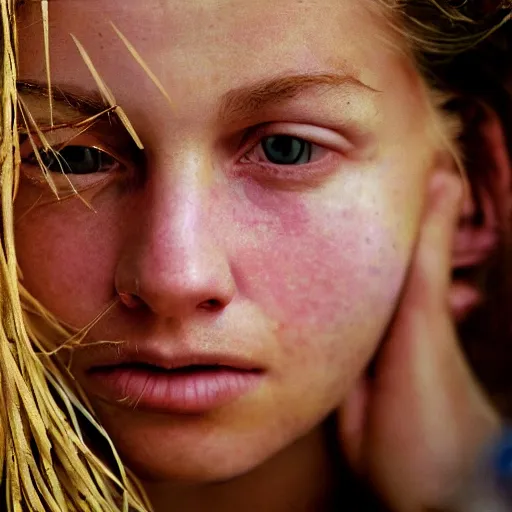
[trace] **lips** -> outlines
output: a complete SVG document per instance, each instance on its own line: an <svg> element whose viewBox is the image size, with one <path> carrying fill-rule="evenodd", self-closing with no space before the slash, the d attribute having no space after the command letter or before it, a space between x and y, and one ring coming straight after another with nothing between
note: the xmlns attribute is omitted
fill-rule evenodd
<svg viewBox="0 0 512 512"><path fill-rule="evenodd" d="M186 355L165 359L155 354L128 354L120 361L93 366L86 373L88 390L103 400L118 406L171 414L203 414L234 402L255 389L262 381L264 372L249 361L229 356L198 354Z"/></svg>

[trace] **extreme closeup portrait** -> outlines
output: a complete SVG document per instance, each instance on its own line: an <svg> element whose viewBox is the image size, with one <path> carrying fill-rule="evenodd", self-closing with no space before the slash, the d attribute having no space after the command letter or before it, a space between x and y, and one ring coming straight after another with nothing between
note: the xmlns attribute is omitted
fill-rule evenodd
<svg viewBox="0 0 512 512"><path fill-rule="evenodd" d="M1 0L0 339L0 510L12 512L230 512L425 511L476 512L509 510L506 495L495 488L489 455L500 444L512 413L512 353L510 284L512 90L510 1L473 0Z"/></svg>

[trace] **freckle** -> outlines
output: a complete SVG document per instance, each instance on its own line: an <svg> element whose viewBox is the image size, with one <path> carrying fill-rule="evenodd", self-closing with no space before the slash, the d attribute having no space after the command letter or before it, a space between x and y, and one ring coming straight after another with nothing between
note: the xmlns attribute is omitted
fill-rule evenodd
<svg viewBox="0 0 512 512"><path fill-rule="evenodd" d="M373 242L372 241L370 237L366 237L365 240L366 244L369 245Z"/></svg>

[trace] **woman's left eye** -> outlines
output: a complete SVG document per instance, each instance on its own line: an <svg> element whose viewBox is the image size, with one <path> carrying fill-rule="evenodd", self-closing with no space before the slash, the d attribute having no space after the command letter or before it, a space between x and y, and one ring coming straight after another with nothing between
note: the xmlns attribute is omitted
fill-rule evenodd
<svg viewBox="0 0 512 512"><path fill-rule="evenodd" d="M263 138L260 143L261 149L265 157L270 163L278 165L303 165L311 162L312 150L312 143L300 138L287 135L276 135Z"/></svg>
<svg viewBox="0 0 512 512"><path fill-rule="evenodd" d="M275 135L268 135L261 137L256 145L244 155L244 161L265 165L269 165L283 167L290 167L299 166L311 163L319 159L325 152L324 148L301 137L283 134L277 134Z"/></svg>
<svg viewBox="0 0 512 512"><path fill-rule="evenodd" d="M39 157L47 169L52 172L79 175L99 173L113 170L119 163L116 159L107 153L94 147L69 145L57 151L39 150ZM38 159L35 153L31 153L28 157L24 159L24 163L31 165L39 165Z"/></svg>

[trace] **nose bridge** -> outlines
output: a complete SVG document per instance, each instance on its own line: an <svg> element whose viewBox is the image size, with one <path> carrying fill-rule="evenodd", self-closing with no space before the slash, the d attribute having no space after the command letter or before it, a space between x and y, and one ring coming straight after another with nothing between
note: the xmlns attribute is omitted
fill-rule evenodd
<svg viewBox="0 0 512 512"><path fill-rule="evenodd" d="M149 202L147 214L148 225L143 237L157 268L162 264L167 269L169 256L173 257L175 270L190 268L193 263L201 254L207 242L204 238L207 233L205 229L205 211L208 207L208 192L197 177L182 172L167 176L156 177L149 182Z"/></svg>
<svg viewBox="0 0 512 512"><path fill-rule="evenodd" d="M138 228L132 227L132 233L137 232L125 248L116 278L119 288L128 287L128 293L133 293L136 282L136 294L151 309L161 316L182 316L200 308L223 307L231 301L234 285L229 268L229 263L221 242L208 216L212 209L213 193L208 178L209 170L204 168L206 164L196 156L180 160L179 167L160 164L153 165L154 172L150 173L144 190Z"/></svg>

